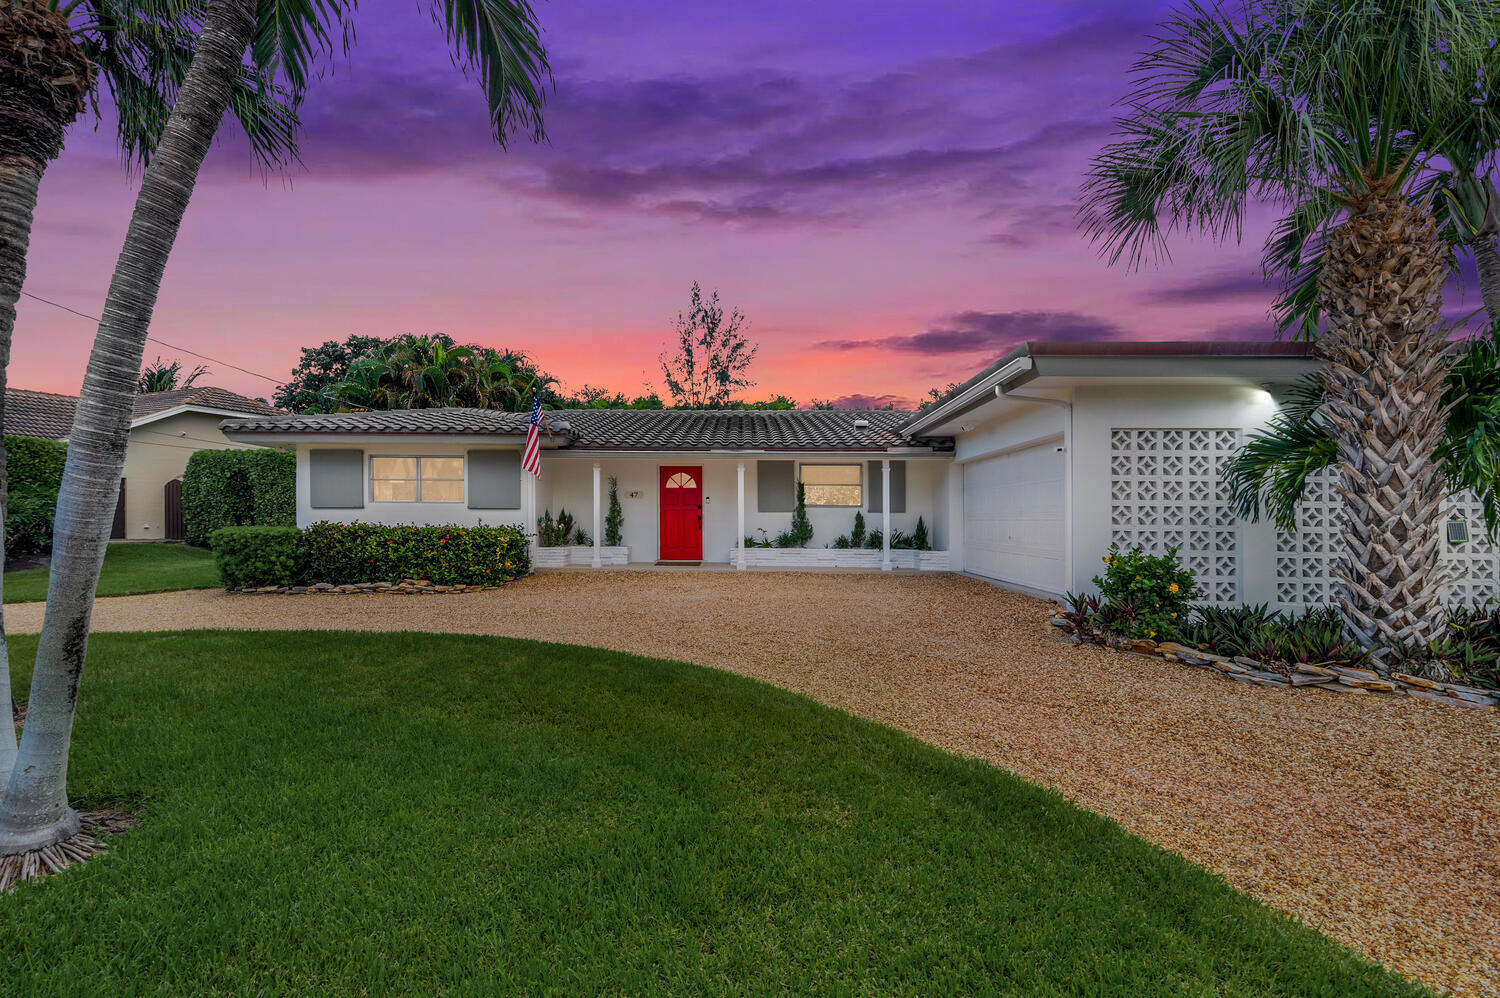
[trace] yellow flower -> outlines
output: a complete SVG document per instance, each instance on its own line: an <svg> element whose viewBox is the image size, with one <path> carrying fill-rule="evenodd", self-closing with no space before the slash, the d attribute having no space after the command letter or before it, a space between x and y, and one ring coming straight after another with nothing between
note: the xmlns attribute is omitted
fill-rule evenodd
<svg viewBox="0 0 1500 998"><path fill-rule="evenodd" d="M1177 583L1173 583L1169 585L1169 592L1175 594L1179 592L1179 587Z"/></svg>
<svg viewBox="0 0 1500 998"><path fill-rule="evenodd" d="M1105 555L1102 560L1104 564L1109 564L1111 561L1110 556Z"/></svg>
<svg viewBox="0 0 1500 998"><path fill-rule="evenodd" d="M1174 611L1171 615L1172 618L1175 618L1179 615L1175 612Z"/></svg>

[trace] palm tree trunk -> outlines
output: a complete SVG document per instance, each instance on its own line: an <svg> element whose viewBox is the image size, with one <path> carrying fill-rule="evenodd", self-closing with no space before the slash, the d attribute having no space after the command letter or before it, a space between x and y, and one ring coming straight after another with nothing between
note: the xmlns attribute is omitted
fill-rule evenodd
<svg viewBox="0 0 1500 998"><path fill-rule="evenodd" d="M84 108L93 80L93 69L73 39L66 16L40 2L8 3L0 7L0 101L0 236L0 422L3 418L6 380L18 299L26 276L26 256L40 182L47 164L60 153L65 132ZM8 471L4 441L0 434L0 607L3 607L4 520L8 505ZM7 719L0 734L0 782L8 779L16 756L15 726ZM0 707L8 710L12 703L8 651L0 613Z"/></svg>
<svg viewBox="0 0 1500 998"><path fill-rule="evenodd" d="M152 161L146 171L112 282L86 373L72 429L57 512L48 601L18 757L0 802L0 856L37 849L75 834L81 821L65 799L68 753L77 696L85 660L94 593L103 560L127 445L135 384L162 276L201 166L225 112L255 23L256 0L212 0L187 74Z"/></svg>
<svg viewBox="0 0 1500 998"><path fill-rule="evenodd" d="M1347 221L1332 233L1319 291L1329 330L1318 342L1317 352L1324 361L1325 409L1338 450L1339 489L1345 501L1341 613L1352 636L1373 651L1377 668L1385 672L1392 646L1426 640L1434 634L1445 588L1439 568L1439 526L1448 494L1440 469L1432 457L1443 435L1447 412L1441 396L1450 363L1440 316L1442 286L1447 270L1443 243L1426 206L1409 204L1400 191L1376 190L1353 201Z"/></svg>
<svg viewBox="0 0 1500 998"><path fill-rule="evenodd" d="M27 250L41 173L30 161L0 161L0 424L3 420L8 366L16 312L15 307L25 276ZM9 710L13 705L8 653L3 621L4 526L8 505L9 479L4 437L0 434L0 710ZM7 721L0 732L0 781L8 780L17 752L14 724Z"/></svg>
<svg viewBox="0 0 1500 998"><path fill-rule="evenodd" d="M1487 228L1480 231L1470 242L1470 250L1476 264L1481 299L1491 325L1500 322L1500 245L1497 241L1497 231Z"/></svg>

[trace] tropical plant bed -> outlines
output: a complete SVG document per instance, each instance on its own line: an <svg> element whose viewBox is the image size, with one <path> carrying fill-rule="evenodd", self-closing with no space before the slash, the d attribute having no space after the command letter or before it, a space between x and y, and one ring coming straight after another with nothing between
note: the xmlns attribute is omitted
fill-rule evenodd
<svg viewBox="0 0 1500 998"><path fill-rule="evenodd" d="M756 546L743 549L746 567L791 568L825 567L879 569L883 563L883 552L877 549L815 548L767 548ZM909 549L891 549L890 560L893 568L933 571L948 571L950 565L948 551L921 551ZM729 551L729 561L737 565L740 551L737 547Z"/></svg>
<svg viewBox="0 0 1500 998"><path fill-rule="evenodd" d="M1288 671L1273 670L1265 663L1243 656L1228 657L1175 642L1133 638L1080 626L1059 608L1052 613L1052 624L1073 634L1075 642L1097 643L1119 650L1151 655L1197 668L1206 668L1232 681L1259 686L1302 689L1309 688L1347 694L1379 693L1399 696L1403 695L1480 710L1493 710L1500 705L1500 697L1495 692L1464 685L1441 682L1398 672L1383 676L1372 670L1333 664L1294 663Z"/></svg>

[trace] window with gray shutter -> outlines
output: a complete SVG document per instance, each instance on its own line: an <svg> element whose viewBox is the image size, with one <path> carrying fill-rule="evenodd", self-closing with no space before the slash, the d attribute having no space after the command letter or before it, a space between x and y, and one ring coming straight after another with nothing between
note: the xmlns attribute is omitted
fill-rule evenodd
<svg viewBox="0 0 1500 998"><path fill-rule="evenodd" d="M362 450L339 449L312 449L309 453L310 505L314 508L364 508L363 470L364 462Z"/></svg>
<svg viewBox="0 0 1500 998"><path fill-rule="evenodd" d="M757 464L757 507L759 512L792 512L795 508L795 461L760 460Z"/></svg>
<svg viewBox="0 0 1500 998"><path fill-rule="evenodd" d="M906 462L902 460L892 460L890 469L891 481L890 485L892 513L904 513L906 509ZM869 484L868 488L869 498L868 511L874 513L882 512L882 503L883 487L882 476L883 472L881 460L870 460L868 464Z"/></svg>
<svg viewBox="0 0 1500 998"><path fill-rule="evenodd" d="M515 450L470 450L468 454L468 507L474 509L519 509L521 505L521 454Z"/></svg>

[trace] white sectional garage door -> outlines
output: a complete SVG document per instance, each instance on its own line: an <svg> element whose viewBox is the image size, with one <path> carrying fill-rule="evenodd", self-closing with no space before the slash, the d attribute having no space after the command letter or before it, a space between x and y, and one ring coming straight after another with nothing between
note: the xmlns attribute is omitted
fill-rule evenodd
<svg viewBox="0 0 1500 998"><path fill-rule="evenodd" d="M967 571L994 579L1056 593L1067 589L1064 573L1064 454L1059 452L1059 439L964 465L964 566Z"/></svg>

